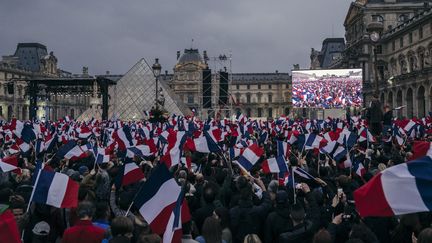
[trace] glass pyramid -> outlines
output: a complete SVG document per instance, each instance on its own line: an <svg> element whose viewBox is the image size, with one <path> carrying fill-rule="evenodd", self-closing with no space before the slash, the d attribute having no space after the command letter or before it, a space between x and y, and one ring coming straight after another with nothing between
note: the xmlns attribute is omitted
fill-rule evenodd
<svg viewBox="0 0 432 243"><path fill-rule="evenodd" d="M117 83L117 85L110 90L110 94L112 102L109 109L109 117L122 120L136 120L145 118L144 111L150 111L155 105L155 94L156 84L152 69L145 59L143 58L134 65ZM187 115L192 112L185 106L164 81L159 81L159 87L165 100L163 108L167 111L168 114Z"/></svg>
<svg viewBox="0 0 432 243"><path fill-rule="evenodd" d="M149 118L144 115L144 111L150 111L155 105L155 96L156 82L151 68L144 58L139 61L119 80L118 80L116 85L110 87L109 92L110 99L109 110L109 119L118 119L126 121L131 120L139 120L145 118ZM191 113L190 109L181 101L163 80L158 83L158 85L165 100L163 108L169 115L173 114L180 115L190 115ZM101 109L90 108L83 113L77 120L88 120L92 118L101 119Z"/></svg>

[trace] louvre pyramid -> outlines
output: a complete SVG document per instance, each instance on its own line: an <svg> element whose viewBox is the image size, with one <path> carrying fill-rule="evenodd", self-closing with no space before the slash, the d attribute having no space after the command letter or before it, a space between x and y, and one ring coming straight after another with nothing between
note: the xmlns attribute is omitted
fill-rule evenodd
<svg viewBox="0 0 432 243"><path fill-rule="evenodd" d="M155 91L156 87L155 78L152 70L144 58L136 63L120 80L118 80L116 85L110 88L109 93L110 97L109 116L110 119L131 120L137 120L147 118L144 114L144 111L150 111L155 104ZM185 115L191 114L191 112L169 87L164 81L159 81L159 87L162 88L162 92L165 99L164 108L168 114ZM101 119L101 110L89 108L77 120L88 120L92 118Z"/></svg>

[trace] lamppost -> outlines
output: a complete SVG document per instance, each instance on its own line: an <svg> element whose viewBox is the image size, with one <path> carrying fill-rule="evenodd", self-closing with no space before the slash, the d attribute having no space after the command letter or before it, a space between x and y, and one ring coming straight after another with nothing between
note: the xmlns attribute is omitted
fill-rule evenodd
<svg viewBox="0 0 432 243"><path fill-rule="evenodd" d="M155 63L152 65L153 73L155 77L156 84L155 95L156 106L155 107L157 111L159 108L159 99L158 95L159 91L158 86L158 80L160 76L161 70L161 65L159 63L159 59L157 58L155 58Z"/></svg>

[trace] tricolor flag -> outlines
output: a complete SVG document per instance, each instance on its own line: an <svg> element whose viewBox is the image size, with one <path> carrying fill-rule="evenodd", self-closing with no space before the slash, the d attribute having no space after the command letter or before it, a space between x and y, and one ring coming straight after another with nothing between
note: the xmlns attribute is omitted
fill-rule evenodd
<svg viewBox="0 0 432 243"><path fill-rule="evenodd" d="M367 183L354 192L354 198L356 207L361 217L380 216L384 217L421 212L427 212L432 210L432 194L430 190L432 183L432 159L428 156L424 156L416 160L394 166L386 169L375 176Z"/></svg>
<svg viewBox="0 0 432 243"><path fill-rule="evenodd" d="M182 190L177 199L174 209L171 214L168 222L167 227L163 235L163 243L179 243L183 241L181 241L182 235L182 224L186 223L186 222L190 221L191 217L189 209L187 202L184 198L185 192Z"/></svg>
<svg viewBox="0 0 432 243"><path fill-rule="evenodd" d="M115 181L116 185L116 188L120 188L121 186L125 186L130 184L135 183L141 180L145 177L140 167L137 166L135 162L131 161L127 163L126 163L122 166L118 172L118 174Z"/></svg>
<svg viewBox="0 0 432 243"><path fill-rule="evenodd" d="M414 160L421 157L425 156L429 156L432 157L432 144L431 142L421 141L414 141L413 146L413 154L410 160Z"/></svg>
<svg viewBox="0 0 432 243"><path fill-rule="evenodd" d="M264 150L261 148L256 144L252 144L252 145L248 147L244 150L242 155L238 158L237 163L244 169L248 171L251 169L264 153Z"/></svg>
<svg viewBox="0 0 432 243"><path fill-rule="evenodd" d="M18 160L17 156L9 156L11 157L7 157L0 159L0 173L8 172L10 171L19 170L18 164Z"/></svg>
<svg viewBox="0 0 432 243"><path fill-rule="evenodd" d="M313 180L315 180L315 177L311 175L307 172L301 168L299 167L293 167L293 173L298 175L298 176L302 177L306 179Z"/></svg>
<svg viewBox="0 0 432 243"><path fill-rule="evenodd" d="M30 201L38 203L45 204L59 208L73 208L77 207L78 201L78 196L79 184L76 182L70 179L67 175L55 172L44 170L39 170L39 171L31 197Z"/></svg>
<svg viewBox="0 0 432 243"><path fill-rule="evenodd" d="M137 156L141 158L152 156L153 154L151 151L149 146L145 145L138 145L136 146L135 146L127 148L127 152L126 156L130 158L132 158L135 156Z"/></svg>
<svg viewBox="0 0 432 243"><path fill-rule="evenodd" d="M264 173L283 173L288 172L288 168L286 164L286 162L283 156L279 156L275 158L270 158L266 160L262 163L262 169Z"/></svg>
<svg viewBox="0 0 432 243"><path fill-rule="evenodd" d="M157 234L162 235L165 231L172 213L176 205L179 195L181 191L181 187L177 183L168 169L164 164L159 164L155 170L152 173L150 177L144 184L136 197L134 203L145 220L150 226L153 232Z"/></svg>
<svg viewBox="0 0 432 243"><path fill-rule="evenodd" d="M285 158L289 158L290 154L289 145L287 142L281 141L278 140L277 143L277 155L280 156L284 156Z"/></svg>
<svg viewBox="0 0 432 243"><path fill-rule="evenodd" d="M63 159L64 158L72 160L76 160L87 157L86 153L82 149L79 145L78 146L74 140L69 140L66 144L59 148L55 156L59 159Z"/></svg>

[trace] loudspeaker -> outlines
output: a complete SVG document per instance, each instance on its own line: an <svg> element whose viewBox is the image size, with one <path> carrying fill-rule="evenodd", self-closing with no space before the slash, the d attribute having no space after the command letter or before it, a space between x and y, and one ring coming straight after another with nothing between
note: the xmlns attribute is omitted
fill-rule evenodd
<svg viewBox="0 0 432 243"><path fill-rule="evenodd" d="M212 90L211 77L211 70L209 69L204 69L203 72L203 108L211 108L212 104L211 103Z"/></svg>
<svg viewBox="0 0 432 243"><path fill-rule="evenodd" d="M219 93L219 103L220 105L224 105L228 103L228 72L220 71L219 75L220 77L219 84L220 82Z"/></svg>

